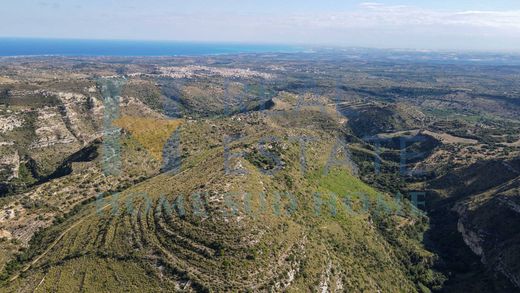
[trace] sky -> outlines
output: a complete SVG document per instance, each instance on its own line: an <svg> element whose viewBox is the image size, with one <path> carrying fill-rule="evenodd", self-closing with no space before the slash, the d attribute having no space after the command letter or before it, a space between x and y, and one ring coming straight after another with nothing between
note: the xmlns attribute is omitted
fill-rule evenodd
<svg viewBox="0 0 520 293"><path fill-rule="evenodd" d="M173 40L180 41L266 43L274 43L361 47L445 50L509 51L520 52L520 0L379 0L369 1L335 0L145 0L18 0L4 2L0 7L0 37L78 38L85 39Z"/></svg>

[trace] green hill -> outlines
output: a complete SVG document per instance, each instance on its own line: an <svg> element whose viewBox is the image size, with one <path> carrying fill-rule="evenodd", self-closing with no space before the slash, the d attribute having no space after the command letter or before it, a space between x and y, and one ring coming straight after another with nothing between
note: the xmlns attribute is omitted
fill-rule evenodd
<svg viewBox="0 0 520 293"><path fill-rule="evenodd" d="M323 113L309 111L300 127L285 128L286 117L267 112L253 113L180 125L184 153L181 172L160 174L117 194L108 195L78 209L62 222L37 234L26 252L8 265L4 277L7 291L62 292L122 292L127 291L170 292L174 290L197 291L314 291L325 290L414 292L439 285L441 278L429 269L435 257L421 246L421 234L427 226L427 218L405 201L397 202L390 195L379 193L363 183L353 175L349 166L329 166L332 157L345 155L334 151L341 128L337 121ZM298 141L292 138L301 136L320 137L318 141L310 141L305 149L305 171L301 162L301 149ZM223 148L221 133L241 135ZM242 152L244 156L234 156L227 164L225 150L235 154ZM337 125L336 131L331 132L330 125Z"/></svg>

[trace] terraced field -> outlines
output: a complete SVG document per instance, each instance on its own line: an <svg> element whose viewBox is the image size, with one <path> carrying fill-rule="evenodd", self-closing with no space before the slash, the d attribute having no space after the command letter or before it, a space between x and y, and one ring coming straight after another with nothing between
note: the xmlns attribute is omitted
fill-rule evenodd
<svg viewBox="0 0 520 293"><path fill-rule="evenodd" d="M337 53L317 52L313 54L256 55L159 58L2 58L0 93L0 292L282 292L418 292L445 291L509 292L518 287L517 245L519 149L517 68L366 61ZM423 198L413 198L413 192L422 193ZM413 206L424 208L428 216Z"/></svg>
<svg viewBox="0 0 520 293"><path fill-rule="evenodd" d="M239 115L240 119L217 119L185 124L180 127L186 152L180 172L163 173L136 185L118 194L112 194L87 205L60 224L51 227L36 237L26 255L27 262L11 275L7 291L40 292L69 290L83 292L121 292L129 290L141 290L151 292L166 292L174 290L199 291L278 291L327 290L338 291L356 289L372 291L387 288L397 291L416 291L419 285L435 281L427 267L434 257L420 246L415 223L425 217L404 202L398 203L388 195L379 193L352 176L349 166L336 166L325 170L336 140L329 127L335 124L340 129L338 122L322 113L316 111L306 123L314 125L326 125L328 131L303 125L295 130L281 127L288 122L283 116L272 117L261 113ZM278 137L268 143L268 149L280 159L281 169L267 164L257 165L259 161L269 162L257 144L264 137ZM289 137L298 135L311 135L322 139L310 143L304 154L307 159L305 173L301 164L301 151L297 141ZM221 133L216 128L230 134L240 129L240 138L223 147ZM247 153L243 156L234 156L226 163L226 151ZM408 267L418 271L414 276L409 273ZM390 226L395 233L387 233Z"/></svg>

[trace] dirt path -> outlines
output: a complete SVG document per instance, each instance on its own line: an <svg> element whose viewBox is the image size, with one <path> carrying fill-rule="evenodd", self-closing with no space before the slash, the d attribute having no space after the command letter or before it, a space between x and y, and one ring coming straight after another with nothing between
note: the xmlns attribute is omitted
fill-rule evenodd
<svg viewBox="0 0 520 293"><path fill-rule="evenodd" d="M12 277L9 281L12 282L16 280L22 273L27 271L52 250L66 234L79 225L85 221L85 220L90 218L101 211L103 211L112 206L112 204L107 204L100 209L89 215L88 215L72 225L60 234L42 254L41 254L30 263L23 268L19 273ZM174 174L174 176L178 176L186 172L191 169L187 169L177 174ZM148 181L146 180L135 186L138 186ZM163 174L168 174L167 172Z"/></svg>
<svg viewBox="0 0 520 293"><path fill-rule="evenodd" d="M25 272L28 270L35 264L52 250L66 234L83 222L93 216L95 214L90 214L72 225L60 234L51 244L46 250L30 263L23 268L17 275L13 276L10 280L10 282L14 281L19 277L21 273ZM103 211L112 205L108 204L103 207L100 211Z"/></svg>

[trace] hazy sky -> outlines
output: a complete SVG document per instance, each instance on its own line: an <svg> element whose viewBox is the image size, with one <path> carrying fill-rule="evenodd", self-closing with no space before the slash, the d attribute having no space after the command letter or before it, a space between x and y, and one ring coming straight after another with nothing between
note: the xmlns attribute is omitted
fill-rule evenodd
<svg viewBox="0 0 520 293"><path fill-rule="evenodd" d="M520 0L385 0L370 2L346 0L189 0L38 0L4 1L0 7L0 36L106 39L175 40L269 43L325 44L348 46L435 49L463 49L520 51Z"/></svg>

